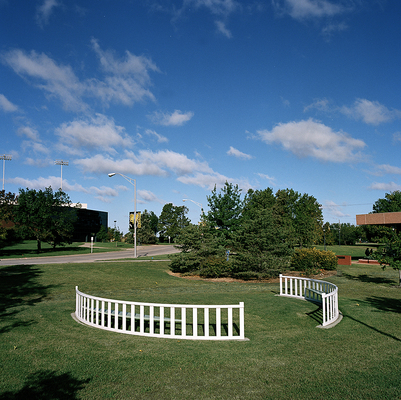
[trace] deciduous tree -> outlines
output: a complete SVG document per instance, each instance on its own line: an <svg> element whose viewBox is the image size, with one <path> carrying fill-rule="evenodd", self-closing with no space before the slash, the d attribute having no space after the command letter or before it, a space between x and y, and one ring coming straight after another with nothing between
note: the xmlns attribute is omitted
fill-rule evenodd
<svg viewBox="0 0 401 400"><path fill-rule="evenodd" d="M401 210L401 191L393 191L395 192L386 193L384 199L379 199L374 203L373 208L373 213L396 212L400 212Z"/></svg>
<svg viewBox="0 0 401 400"><path fill-rule="evenodd" d="M71 202L68 195L60 189L54 193L50 186L44 190L25 189L20 189L17 201L18 205L16 206L14 220L17 225L23 230L26 235L33 237L37 240L37 247L38 253L41 249L41 241L52 243L54 247L70 241L72 237L74 226L77 216L75 207L71 207Z"/></svg>
<svg viewBox="0 0 401 400"><path fill-rule="evenodd" d="M3 189L0 193L0 239L5 241L8 229L6 227L7 223L13 221L13 215L16 202L16 197L14 193L8 192L7 194Z"/></svg>
<svg viewBox="0 0 401 400"><path fill-rule="evenodd" d="M158 221L158 218L153 211L148 212L146 209L141 213L141 227L137 229L137 236L140 243L145 244L152 244L156 243L156 237Z"/></svg>
<svg viewBox="0 0 401 400"><path fill-rule="evenodd" d="M174 242L174 240L186 226L188 226L190 222L186 215L189 211L187 207L183 206L175 206L171 203L169 203L164 205L161 213L159 217L158 226L160 240L163 241L168 240L169 236Z"/></svg>

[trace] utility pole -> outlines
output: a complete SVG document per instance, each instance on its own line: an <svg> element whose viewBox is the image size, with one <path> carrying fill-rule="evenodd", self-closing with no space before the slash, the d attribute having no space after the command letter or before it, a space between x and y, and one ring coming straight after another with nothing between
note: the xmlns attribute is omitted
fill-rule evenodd
<svg viewBox="0 0 401 400"><path fill-rule="evenodd" d="M3 184L2 189L4 192L5 186L5 161L12 160L12 157L13 156L4 154L0 156L0 160L3 160Z"/></svg>
<svg viewBox="0 0 401 400"><path fill-rule="evenodd" d="M61 183L60 190L62 190L62 167L63 165L68 167L69 163L68 161L61 160L57 160L53 163L55 163L55 165L60 165L61 167Z"/></svg>

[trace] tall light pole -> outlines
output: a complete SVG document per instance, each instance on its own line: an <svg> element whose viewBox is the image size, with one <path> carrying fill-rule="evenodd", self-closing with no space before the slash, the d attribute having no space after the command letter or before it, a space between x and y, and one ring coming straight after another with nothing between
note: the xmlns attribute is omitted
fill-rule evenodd
<svg viewBox="0 0 401 400"><path fill-rule="evenodd" d="M61 160L57 160L53 163L56 165L60 165L61 167L61 184L60 188L62 191L62 169L63 165L68 167L69 163L68 161Z"/></svg>
<svg viewBox="0 0 401 400"><path fill-rule="evenodd" d="M136 179L131 178L122 174L117 172L118 173L112 172L114 173L109 173L108 176L111 177L115 176L116 174L121 176L134 186L134 258L137 258L137 240L136 233L137 229L136 212Z"/></svg>
<svg viewBox="0 0 401 400"><path fill-rule="evenodd" d="M13 156L4 154L0 156L0 160L3 160L3 184L2 189L4 192L5 184L5 161L8 160L12 160L12 157Z"/></svg>

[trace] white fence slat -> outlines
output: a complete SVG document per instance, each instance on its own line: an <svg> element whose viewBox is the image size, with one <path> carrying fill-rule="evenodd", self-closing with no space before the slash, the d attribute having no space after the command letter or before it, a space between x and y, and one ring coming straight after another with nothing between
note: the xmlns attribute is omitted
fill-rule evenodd
<svg viewBox="0 0 401 400"><path fill-rule="evenodd" d="M217 337L221 337L221 307L216 307L216 335Z"/></svg>

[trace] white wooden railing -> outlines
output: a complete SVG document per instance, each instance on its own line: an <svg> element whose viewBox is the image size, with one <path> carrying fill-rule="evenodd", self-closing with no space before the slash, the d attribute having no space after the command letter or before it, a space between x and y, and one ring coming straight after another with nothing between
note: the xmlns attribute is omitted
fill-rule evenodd
<svg viewBox="0 0 401 400"><path fill-rule="evenodd" d="M338 319L340 315L338 307L338 290L337 286L329 282L306 278L290 276L284 276L280 274L280 296L295 297L304 299L321 304L322 310L322 326L326 326L333 323Z"/></svg>
<svg viewBox="0 0 401 400"><path fill-rule="evenodd" d="M242 302L237 305L191 305L146 303L115 300L92 296L80 292L76 285L76 307L75 316L77 320L85 324L102 329L133 335L179 339L212 340L244 340L244 303Z"/></svg>

